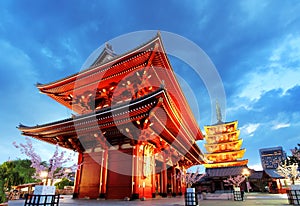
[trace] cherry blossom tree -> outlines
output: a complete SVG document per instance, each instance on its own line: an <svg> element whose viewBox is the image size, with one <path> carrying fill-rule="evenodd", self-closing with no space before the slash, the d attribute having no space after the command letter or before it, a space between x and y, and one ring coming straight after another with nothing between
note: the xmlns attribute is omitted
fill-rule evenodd
<svg viewBox="0 0 300 206"><path fill-rule="evenodd" d="M33 147L31 140L28 138L26 138L26 144L22 143L18 144L14 141L13 144L16 148L20 149L21 153L26 155L30 159L31 163L31 167L35 169L35 173L32 178L40 179L40 180L44 179L43 174L44 172L46 175L46 186L48 182L49 179L50 181L50 185L52 185L54 179L60 179L68 176L68 172L65 171L68 170L74 171L77 167L77 165L75 164L69 167L64 167L65 164L71 162L73 159L71 153L70 155L66 157L65 151L63 151L59 152L59 149L57 144L54 153L50 159L48 165L46 165L42 164L42 160L40 156L36 153Z"/></svg>
<svg viewBox="0 0 300 206"><path fill-rule="evenodd" d="M231 176L224 180L222 181L226 184L224 185L230 186L239 187L241 183L245 181L246 177L243 175L238 175L234 177Z"/></svg>
<svg viewBox="0 0 300 206"><path fill-rule="evenodd" d="M300 178L300 174L298 170L298 164L296 163L290 164L286 163L289 161L285 160L283 163L279 164L279 165L276 170L277 173L282 176L286 178L291 180L292 181L292 185L294 185L296 180L299 178Z"/></svg>
<svg viewBox="0 0 300 206"><path fill-rule="evenodd" d="M298 158L296 159L300 161L300 151L295 149L292 149L291 151L294 157Z"/></svg>
<svg viewBox="0 0 300 206"><path fill-rule="evenodd" d="M295 160L294 163L298 163L298 166L300 166L300 145L299 143L297 148L296 146L294 149L291 149L292 156L294 159Z"/></svg>
<svg viewBox="0 0 300 206"><path fill-rule="evenodd" d="M298 169L300 165L300 144L298 144L298 149L296 146L295 148L290 150L292 154L293 155L288 157L283 161L281 162L276 170L277 173L282 176L286 178L291 180L293 186L295 184L295 180L299 179L300 177L300 173Z"/></svg>
<svg viewBox="0 0 300 206"><path fill-rule="evenodd" d="M186 183L188 187L190 187L194 184L198 182L205 176L206 176L206 173L202 174L200 172L198 168L197 171L194 173L185 173L182 171L177 175L177 179L181 179L181 180L183 179Z"/></svg>

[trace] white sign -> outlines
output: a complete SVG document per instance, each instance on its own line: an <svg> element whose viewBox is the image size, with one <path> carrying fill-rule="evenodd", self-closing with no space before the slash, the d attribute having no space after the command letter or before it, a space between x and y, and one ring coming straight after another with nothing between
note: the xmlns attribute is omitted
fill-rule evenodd
<svg viewBox="0 0 300 206"><path fill-rule="evenodd" d="M195 193L195 188L188 188L186 189L187 193Z"/></svg>
<svg viewBox="0 0 300 206"><path fill-rule="evenodd" d="M300 190L300 185L291 185L291 190Z"/></svg>
<svg viewBox="0 0 300 206"><path fill-rule="evenodd" d="M35 186L34 195L55 195L55 186L45 186L37 185ZM35 203L41 204L39 203L51 203L52 198L51 196L47 197L47 198L46 200L44 196L42 197L38 199L37 198ZM39 200L40 202L37 201Z"/></svg>
<svg viewBox="0 0 300 206"><path fill-rule="evenodd" d="M241 191L240 188L241 187L234 187L234 189L233 187L234 191Z"/></svg>
<svg viewBox="0 0 300 206"><path fill-rule="evenodd" d="M37 185L35 186L34 195L55 195L55 186L45 186Z"/></svg>

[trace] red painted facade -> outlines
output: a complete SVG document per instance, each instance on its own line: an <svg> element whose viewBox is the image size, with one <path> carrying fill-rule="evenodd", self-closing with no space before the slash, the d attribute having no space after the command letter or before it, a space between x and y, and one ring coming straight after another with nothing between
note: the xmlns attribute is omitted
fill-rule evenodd
<svg viewBox="0 0 300 206"><path fill-rule="evenodd" d="M157 36L143 45L125 54L117 56L112 52L110 46L106 47L91 67L81 72L57 81L43 85L37 85L38 89L60 103L73 110L77 114L68 119L32 127L22 125L18 126L23 135L29 136L79 152L78 163L80 167L76 175L74 195L80 198L93 198L104 197L108 199L122 199L126 197L136 198L145 197L154 197L159 194L164 197L168 194L176 195L184 192L185 184L182 180L176 178L180 172L184 171L189 167L203 162L203 155L195 141L204 139L174 74L163 47L160 35Z"/></svg>

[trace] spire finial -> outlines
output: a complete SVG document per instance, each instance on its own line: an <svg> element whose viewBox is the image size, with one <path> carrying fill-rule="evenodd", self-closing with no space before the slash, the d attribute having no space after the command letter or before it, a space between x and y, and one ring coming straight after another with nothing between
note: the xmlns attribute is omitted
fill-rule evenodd
<svg viewBox="0 0 300 206"><path fill-rule="evenodd" d="M112 46L112 45L107 42L106 43L105 45L106 49L107 49L111 51L113 51Z"/></svg>
<svg viewBox="0 0 300 206"><path fill-rule="evenodd" d="M216 123L222 123L222 116L220 106L217 100L216 101L216 110L217 120L218 122Z"/></svg>

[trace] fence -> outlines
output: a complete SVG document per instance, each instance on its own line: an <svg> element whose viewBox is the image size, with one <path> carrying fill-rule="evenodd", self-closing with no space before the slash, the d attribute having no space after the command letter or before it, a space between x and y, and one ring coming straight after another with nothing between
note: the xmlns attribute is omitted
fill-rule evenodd
<svg viewBox="0 0 300 206"><path fill-rule="evenodd" d="M287 190L287 192L288 200L289 204L296 205L300 205L300 190Z"/></svg>
<svg viewBox="0 0 300 206"><path fill-rule="evenodd" d="M25 203L24 206L58 206L59 204L59 200L60 196L59 194L57 195L26 195L25 199Z"/></svg>

